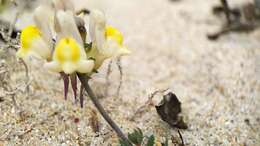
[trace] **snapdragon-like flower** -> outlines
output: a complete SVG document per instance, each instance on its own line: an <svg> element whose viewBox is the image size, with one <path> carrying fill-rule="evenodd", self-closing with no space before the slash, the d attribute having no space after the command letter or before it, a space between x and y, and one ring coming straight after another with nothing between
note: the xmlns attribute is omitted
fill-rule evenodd
<svg viewBox="0 0 260 146"><path fill-rule="evenodd" d="M90 23L89 27L90 35L92 42L92 46L91 50L87 53L90 56L95 59L95 69L98 69L102 64L105 59L113 57L117 57L129 54L130 52L123 44L123 36L121 32L115 28L111 26L106 25L106 21L105 16L103 12L97 10L93 10L90 15Z"/></svg>
<svg viewBox="0 0 260 146"><path fill-rule="evenodd" d="M51 27L52 19L54 16L53 10L49 6L45 5L42 5L37 8L34 13L34 20L36 24L37 25L30 25L21 30L21 35L20 40L21 48L19 49L17 53L17 57L22 58L26 58L30 56L34 56L39 57L43 59L49 59L51 56L52 40Z"/></svg>
<svg viewBox="0 0 260 146"><path fill-rule="evenodd" d="M71 11L58 11L57 14L57 19L60 29L60 31L58 35L58 39L53 55L52 61L47 63L46 64L45 66L49 69L55 72L63 72L67 74L71 74L75 72L86 73L87 73L91 72L94 66L94 64L93 60L88 60L85 51L83 47L83 42L74 19L74 16Z"/></svg>
<svg viewBox="0 0 260 146"><path fill-rule="evenodd" d="M21 47L18 51L16 55L20 58L25 58L29 56L34 56L43 58L47 58L49 57L51 53L47 45L42 37L42 33L36 26L32 25L31 25L24 28L21 33L20 44L21 42Z"/></svg>
<svg viewBox="0 0 260 146"><path fill-rule="evenodd" d="M69 80L71 83L75 99L77 102L77 79L81 80L80 97L80 104L83 108L83 100L84 102L83 94L85 90L92 101L104 118L116 132L119 137L129 145L132 145L120 129L109 116L104 109L89 86L88 81L93 69L97 69L106 58L121 56L130 53L123 45L123 36L118 30L110 26L106 26L104 14L98 11L94 11L91 16L91 21L90 30L93 46L88 44L90 50L85 50L85 45L86 30L84 26L84 21L80 18L75 16L74 6L72 4L70 0L53 0L52 3L54 7L47 7L41 6L36 9L34 18L36 25L31 25L24 28L21 34L21 47L17 53L17 57L24 58L31 55L40 57L46 60L45 67L60 74L64 82L64 91L65 99L67 99L69 84Z"/></svg>
<svg viewBox="0 0 260 146"><path fill-rule="evenodd" d="M105 15L101 11L95 10L91 11L89 30L92 42L86 50L84 45L86 34L86 30L84 26L84 21L79 17L75 16L75 10L70 0L53 0L52 4L39 6L34 13L34 19L35 25L29 25L22 30L21 37L21 46L16 55L21 58L25 58L29 56L36 56L46 60L45 67L51 71L60 73L64 82L64 91L65 99L67 99L68 88L69 86L69 80L71 83L75 99L77 99L77 78L76 73L81 73L90 75L101 66L105 59L116 57L129 54L131 52L123 45L123 36L121 32L114 27L106 25ZM80 97L80 103L83 107L83 89L81 86Z"/></svg>
<svg viewBox="0 0 260 146"><path fill-rule="evenodd" d="M71 74L77 71L78 72L83 73L87 73L91 72L94 65L94 64L93 60L87 60L86 54L85 53L82 48L76 41L76 40L70 37L68 37L60 40L56 46L53 56L53 58L52 62L46 64L46 67L51 70L55 72L63 72L67 74Z"/></svg>

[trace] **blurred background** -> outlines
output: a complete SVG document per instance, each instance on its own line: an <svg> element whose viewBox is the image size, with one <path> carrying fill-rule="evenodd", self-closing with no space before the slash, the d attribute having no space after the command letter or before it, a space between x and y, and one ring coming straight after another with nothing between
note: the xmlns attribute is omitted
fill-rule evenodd
<svg viewBox="0 0 260 146"><path fill-rule="evenodd" d="M116 94L116 90L119 83L119 72L114 61L110 78L111 83L105 96L107 66L109 61L104 64L98 74L94 75L91 84L99 96L102 103L114 120L122 127L123 131L128 132L134 128L139 127L147 133L154 133L159 139L168 132L173 138L178 134L175 128L170 128L161 120L153 106L147 106L142 114L135 115L136 109L144 105L148 99L149 95L155 91L167 89L177 95L182 104L182 113L189 129L181 131L186 145L256 146L260 145L260 41L259 16L252 19L246 20L243 6L256 3L252 0L228 0L229 7L240 12L239 21L236 12L232 13L232 24L228 25L224 12L216 14L213 13L215 7L222 6L220 0L105 0L74 0L76 10L87 9L102 9L106 14L108 23L118 28L124 34L124 41L133 54L122 58L123 76L123 84L118 98ZM38 65L42 61L36 60L28 64L31 83L29 93L20 92L15 95L18 105L23 112L22 119L17 117L10 95L6 93L4 88L0 86L0 95L3 99L0 104L0 145L107 145L116 145L117 141L116 135L101 117L97 115L101 133L96 137L91 124L91 118L96 111L91 102L87 98L83 109L74 103L71 92L69 101L63 101L63 85L58 75L47 72ZM31 16L35 8L42 1L26 0L18 0L16 4L3 5L6 1L2 0L0 22L13 22L17 11L23 10L14 26L19 30L32 22ZM8 81L11 87L15 88L26 80L23 66L14 57L12 50L9 55L0 58L3 71L8 69ZM216 40L209 39L209 35L224 31ZM164 93L154 96L153 103L158 104ZM244 10L253 11L257 14L255 5ZM88 22L88 15L84 17ZM3 78L7 78L1 74Z"/></svg>

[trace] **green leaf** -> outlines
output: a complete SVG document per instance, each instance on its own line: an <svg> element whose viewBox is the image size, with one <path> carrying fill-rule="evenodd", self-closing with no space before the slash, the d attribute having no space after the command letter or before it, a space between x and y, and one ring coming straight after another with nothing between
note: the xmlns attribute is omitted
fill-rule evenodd
<svg viewBox="0 0 260 146"><path fill-rule="evenodd" d="M128 133L128 137L131 142L137 145L140 145L142 143L144 136L143 138L143 134L141 130L142 129L136 128L138 129L135 129L133 133Z"/></svg>
<svg viewBox="0 0 260 146"><path fill-rule="evenodd" d="M128 146L128 143L127 142L122 140L121 138L119 141L119 146Z"/></svg>
<svg viewBox="0 0 260 146"><path fill-rule="evenodd" d="M148 139L148 141L146 145L147 146L152 146L156 143L154 142L155 140L154 135L151 135Z"/></svg>

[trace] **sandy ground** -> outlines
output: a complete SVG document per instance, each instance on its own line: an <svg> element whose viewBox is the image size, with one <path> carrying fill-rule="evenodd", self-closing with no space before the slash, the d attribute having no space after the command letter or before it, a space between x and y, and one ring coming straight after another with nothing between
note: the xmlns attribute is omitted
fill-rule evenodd
<svg viewBox="0 0 260 146"><path fill-rule="evenodd" d="M222 23L210 13L211 8L218 1L207 0L186 0L172 3L166 0L112 0L107 6L107 14L109 23L119 28L125 36L125 42L132 51L131 55L122 59L124 73L123 86L119 97L116 97L116 91L119 81L119 72L113 63L113 72L110 77L111 83L109 90L109 95L100 99L102 103L109 113L122 128L124 132L129 132L139 126L147 135L154 133L159 139L168 133L178 138L176 129L170 129L168 125L161 121L154 107L147 107L146 112L136 117L134 121L129 120L139 106L143 106L151 93L157 90L168 88L178 96L182 103L183 114L189 127L187 130L181 130L185 145L196 145L255 146L260 145L260 45L260 31L257 30L249 34L243 33L239 34L233 33L222 37L217 41L207 41L206 33L217 30ZM97 136L91 128L91 112L96 109L87 98L83 110L71 100L63 101L63 85L58 75L47 72L38 65L42 61L33 61L30 66L30 74L32 81L29 93L17 93L16 97L18 105L23 112L23 119L18 116L9 96L4 97L4 102L0 102L0 145L64 145L116 145L117 139L115 134L102 118L98 115L101 135ZM94 76L91 83L97 94L102 96L106 88L105 77L107 66L106 62L98 74ZM24 71L21 65L16 63L17 67L11 75L12 85L25 82ZM247 0L235 0L231 5L241 4ZM7 59L7 64L11 69L13 60ZM154 98L155 102L161 100L162 94Z"/></svg>

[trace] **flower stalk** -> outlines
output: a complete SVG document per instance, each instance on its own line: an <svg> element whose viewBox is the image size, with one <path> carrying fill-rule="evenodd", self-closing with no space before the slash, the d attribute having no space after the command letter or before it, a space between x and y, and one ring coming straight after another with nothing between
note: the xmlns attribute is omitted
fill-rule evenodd
<svg viewBox="0 0 260 146"><path fill-rule="evenodd" d="M87 93L91 100L102 116L107 122L114 130L117 134L120 139L128 143L129 146L133 146L132 145L129 141L128 139L117 125L111 118L104 109L103 106L102 106L97 98L89 85L88 80L89 82L89 78L86 75L86 74L77 73L77 75L81 83L85 89Z"/></svg>

